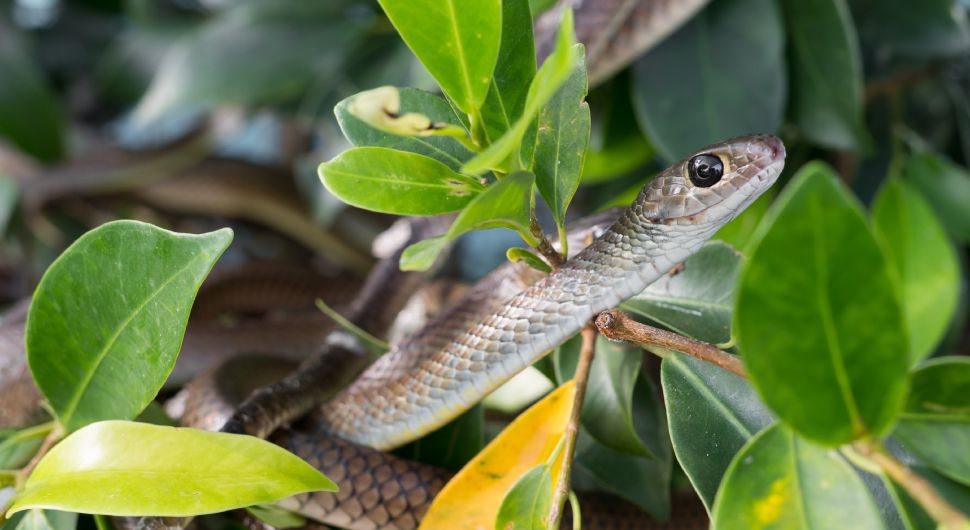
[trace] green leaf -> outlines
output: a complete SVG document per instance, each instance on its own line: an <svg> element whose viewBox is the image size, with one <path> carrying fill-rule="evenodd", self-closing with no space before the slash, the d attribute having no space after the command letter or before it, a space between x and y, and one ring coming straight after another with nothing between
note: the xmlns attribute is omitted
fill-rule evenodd
<svg viewBox="0 0 970 530"><path fill-rule="evenodd" d="M0 15L0 69L3 79L0 83L0 135L25 152L45 162L55 161L63 156L65 148L64 127L64 118L55 95L48 85L43 73L19 40L18 34Z"/></svg>
<svg viewBox="0 0 970 530"><path fill-rule="evenodd" d="M730 137L755 131L766 133L776 131L782 121L786 99L786 77L783 58L784 28L776 2L772 0L737 0L712 2L686 25L641 58L634 66L634 92L637 114L643 129L661 155L668 160L675 160L699 147Z"/></svg>
<svg viewBox="0 0 970 530"><path fill-rule="evenodd" d="M502 163L512 154L519 158L512 163L513 169L526 167L521 156L521 150L515 151L520 147L526 133L543 106L550 100L576 67L582 49L581 45L576 44L573 29L572 10L565 9L560 27L555 50L540 68L529 87L522 114L519 118L505 134L465 164L463 171L470 174L478 175L492 169L508 170Z"/></svg>
<svg viewBox="0 0 970 530"><path fill-rule="evenodd" d="M330 161L320 165L319 172L322 181L329 191L345 202L358 207L374 211L404 215L432 215L457 211L469 204L484 188L477 179L457 173L441 162L423 155L379 147L358 147L345 151Z"/></svg>
<svg viewBox="0 0 970 530"><path fill-rule="evenodd" d="M459 170L462 164L472 157L472 153L455 138L444 136L403 136L382 131L369 125L351 113L349 107L357 96L352 96L337 104L334 111L343 134L356 147L383 147L420 154L436 159L455 171ZM421 113L437 123L449 124L458 127L465 127L448 102L439 96L421 90L410 88L399 88L400 113Z"/></svg>
<svg viewBox="0 0 970 530"><path fill-rule="evenodd" d="M902 286L902 298L909 334L911 362L916 362L930 354L946 333L957 307L960 276L956 253L943 229L930 207L918 193L896 176L885 181L872 207L872 215L876 232L883 238L884 246Z"/></svg>
<svg viewBox="0 0 970 530"><path fill-rule="evenodd" d="M534 174L522 172L511 175L489 186L466 206L446 233L442 236L421 241L406 248L402 254L400 263L402 270L427 270L433 263L438 254L447 242L471 230L502 227L516 230L530 245L537 244L529 230L532 210L534 206L534 196L533 192Z"/></svg>
<svg viewBox="0 0 970 530"><path fill-rule="evenodd" d="M672 352L663 358L661 376L673 449L679 462L708 510L713 506L715 495L731 460L756 433L774 422L774 418L757 396L749 382L716 366L676 352Z"/></svg>
<svg viewBox="0 0 970 530"><path fill-rule="evenodd" d="M547 526L544 521L548 517L551 505L552 489L552 482L549 464L541 464L534 467L524 474L507 493L501 504L495 523L495 530L545 530Z"/></svg>
<svg viewBox="0 0 970 530"><path fill-rule="evenodd" d="M212 18L198 30L178 41L168 50L156 72L152 84L136 108L135 116L142 121L150 122L177 108L206 108L216 105L234 104L248 106L297 101L317 80L338 78L348 49L355 43L362 29L372 22L372 17L348 18L340 15L340 6L335 2L305 2L301 0L277 0L272 2L247 2Z"/></svg>
<svg viewBox="0 0 970 530"><path fill-rule="evenodd" d="M854 25L845 0L784 0L782 5L787 25L790 48L788 65L791 76L790 117L808 139L817 144L835 149L858 150L868 141L863 120L863 77L859 46Z"/></svg>
<svg viewBox="0 0 970 530"><path fill-rule="evenodd" d="M712 517L713 527L722 530L762 528L815 529L844 527L846 521L852 521L852 529L884 529L880 515L864 483L848 464L836 453L802 440L781 425L776 424L759 433L735 457L728 469L714 505Z"/></svg>
<svg viewBox="0 0 970 530"><path fill-rule="evenodd" d="M970 416L970 357L954 356L950 357L940 357L924 362L912 373L909 393L904 411L910 413L961 415Z"/></svg>
<svg viewBox="0 0 970 530"><path fill-rule="evenodd" d="M910 497L906 490L883 475L882 479L894 497L901 517L905 522L907 529L920 530L937 530L940 526L926 513L921 505ZM970 488L958 484L935 472L931 469L920 465L910 465L909 468L915 473L928 481L933 488L948 502L958 510L964 513L970 513Z"/></svg>
<svg viewBox="0 0 970 530"><path fill-rule="evenodd" d="M485 139L490 143L498 139L509 130L522 114L531 81L535 77L537 68L534 47L532 18L528 3L520 0L502 0L502 21L501 42L497 62L482 110ZM524 141L522 149L531 151L531 145L535 142Z"/></svg>
<svg viewBox="0 0 970 530"><path fill-rule="evenodd" d="M522 261L534 269L547 273L552 272L552 268L536 254L529 250L524 248L512 247L507 250L506 255L507 259L512 262L515 263Z"/></svg>
<svg viewBox="0 0 970 530"><path fill-rule="evenodd" d="M841 186L833 172L822 163L809 163L798 173L766 215L756 235L751 256L741 274L734 324L738 345L755 387L771 409L786 423L807 438L826 445L839 445L866 435L882 435L892 423L904 400L909 347L902 311L888 261L876 241L857 201Z"/></svg>
<svg viewBox="0 0 970 530"><path fill-rule="evenodd" d="M0 173L0 235L5 234L18 202L20 195L20 191L16 182L12 178Z"/></svg>
<svg viewBox="0 0 970 530"><path fill-rule="evenodd" d="M905 447L922 461L944 475L965 485L970 486L970 460L967 456L970 452L970 415L956 416L936 414L921 414L903 413L893 432L893 437L903 443Z"/></svg>
<svg viewBox="0 0 970 530"><path fill-rule="evenodd" d="M940 357L924 363L913 372L910 394L904 411L892 435L904 444L908 450L925 463L947 476L966 485L970 485L970 460L966 459L970 451L970 357Z"/></svg>
<svg viewBox="0 0 970 530"><path fill-rule="evenodd" d="M336 485L307 463L278 446L254 437L120 421L107 421L90 425L74 433L53 448L39 463L12 505L9 514L32 508L52 508L84 513L124 516L158 516L175 517L214 513L256 504L274 502L289 496L310 491L337 491Z"/></svg>
<svg viewBox="0 0 970 530"><path fill-rule="evenodd" d="M473 407L449 423L417 440L394 451L396 455L454 471L459 470L477 454L484 446L484 407L479 404Z"/></svg>
<svg viewBox="0 0 970 530"><path fill-rule="evenodd" d="M77 525L77 513L50 510L33 509L18 513L11 518L6 524L2 525L2 530L74 530Z"/></svg>
<svg viewBox="0 0 970 530"><path fill-rule="evenodd" d="M247 507L246 509L252 516L276 529L281 530L292 528L303 528L307 523L306 518L300 515L270 504L263 504Z"/></svg>
<svg viewBox="0 0 970 530"><path fill-rule="evenodd" d="M647 287L644 291L623 303L622 308L646 317L670 329L700 340L713 343L728 343L731 338L731 320L734 307L734 287L744 258L736 251L722 242L711 242L704 245L698 252L687 259L676 273L665 275Z"/></svg>
<svg viewBox="0 0 970 530"><path fill-rule="evenodd" d="M486 97L499 52L502 23L502 0L378 0L381 6L405 42L457 106L467 114L477 116Z"/></svg>
<svg viewBox="0 0 970 530"><path fill-rule="evenodd" d="M580 183L585 155L590 139L590 112L588 104L584 101L587 93L586 65L581 52L579 65L540 112L538 134L535 153L536 186L549 207L561 233L564 233L566 211Z"/></svg>
<svg viewBox="0 0 970 530"><path fill-rule="evenodd" d="M196 292L213 265L232 240L232 230L226 229L200 235L178 234L136 221L114 221L88 232L71 245L48 269L35 292L27 319L26 338L28 362L35 381L61 423L69 432L100 419L132 419L151 402L173 368L183 338L185 327Z"/></svg>
<svg viewBox="0 0 970 530"><path fill-rule="evenodd" d="M0 434L0 469L17 469L25 466L36 453L46 436L50 434L53 426L50 422L36 426Z"/></svg>
<svg viewBox="0 0 970 530"><path fill-rule="evenodd" d="M928 0L919 4L918 10L909 0L856 0L851 3L855 20L859 23L860 38L867 46L910 56L923 57L949 56L964 53L970 48L970 30L968 26L966 10L961 8L952 0Z"/></svg>
<svg viewBox="0 0 970 530"><path fill-rule="evenodd" d="M963 243L970 243L970 211L966 206L970 201L970 172L963 168L939 156L928 153L916 153L907 158L899 171L905 181L920 191L932 206L949 233Z"/></svg>
<svg viewBox="0 0 970 530"><path fill-rule="evenodd" d="M638 348L633 348L612 342L599 335L596 342L596 354L590 368L588 388L582 410L582 422L588 433L603 445L617 451L653 458L654 449L646 445L646 439L657 437L645 436L641 438L634 423L634 405L649 403L652 399L648 386L642 385L637 388L643 352ZM657 424L657 418L650 418L649 424Z"/></svg>

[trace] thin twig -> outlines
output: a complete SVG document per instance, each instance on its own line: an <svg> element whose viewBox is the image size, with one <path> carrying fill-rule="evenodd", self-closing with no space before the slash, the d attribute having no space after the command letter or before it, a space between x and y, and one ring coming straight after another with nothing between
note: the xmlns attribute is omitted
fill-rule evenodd
<svg viewBox="0 0 970 530"><path fill-rule="evenodd" d="M594 321L600 333L612 340L628 341L644 346L658 346L666 349L675 350L696 358L716 365L723 369L742 377L747 378L746 372L740 359L722 350L711 344L699 341L674 333L637 322L625 313L619 310L613 309L599 314Z"/></svg>
<svg viewBox="0 0 970 530"><path fill-rule="evenodd" d="M37 452L25 467L18 471L16 478L16 485L17 489L22 488L31 473L51 448L65 436L64 428L58 423L44 439Z"/></svg>
<svg viewBox="0 0 970 530"><path fill-rule="evenodd" d="M581 333L582 344L574 378L575 384L575 395L569 419L564 434L565 441L562 467L553 494L550 513L548 519L549 523L548 528L559 528L565 502L570 493L570 479L576 439L579 431L581 412L591 364L595 353L595 341L597 333L593 326L587 325Z"/></svg>
<svg viewBox="0 0 970 530"><path fill-rule="evenodd" d="M970 519L946 501L926 479L914 472L883 447L877 440L856 442L854 446L859 452L876 464L896 483L903 487L912 498L917 501L936 522L945 530L967 530L970 526Z"/></svg>
<svg viewBox="0 0 970 530"><path fill-rule="evenodd" d="M534 247L547 261L553 270L558 269L565 261L563 255L558 252L549 241L539 225L538 221L533 213L530 226L530 233L539 241Z"/></svg>

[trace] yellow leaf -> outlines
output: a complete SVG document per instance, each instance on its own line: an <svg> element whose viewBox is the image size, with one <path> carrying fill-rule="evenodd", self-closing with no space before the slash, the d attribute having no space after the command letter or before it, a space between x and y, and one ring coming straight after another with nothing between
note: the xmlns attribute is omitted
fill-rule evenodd
<svg viewBox="0 0 970 530"><path fill-rule="evenodd" d="M500 507L506 494L521 476L536 465L547 461L553 453L566 428L575 395L574 381L568 381L517 417L508 427L461 470L443 489L432 503L420 526L420 530L492 530ZM552 467L552 483L556 484L561 468L561 454Z"/></svg>

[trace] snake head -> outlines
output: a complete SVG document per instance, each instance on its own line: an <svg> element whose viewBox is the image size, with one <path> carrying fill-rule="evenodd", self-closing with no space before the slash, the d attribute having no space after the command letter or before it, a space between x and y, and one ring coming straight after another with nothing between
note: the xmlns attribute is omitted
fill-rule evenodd
<svg viewBox="0 0 970 530"><path fill-rule="evenodd" d="M638 214L652 223L706 225L720 226L732 219L773 184L784 166L786 151L781 139L770 135L753 135L734 138L701 149L665 170L643 188L634 206L640 210Z"/></svg>

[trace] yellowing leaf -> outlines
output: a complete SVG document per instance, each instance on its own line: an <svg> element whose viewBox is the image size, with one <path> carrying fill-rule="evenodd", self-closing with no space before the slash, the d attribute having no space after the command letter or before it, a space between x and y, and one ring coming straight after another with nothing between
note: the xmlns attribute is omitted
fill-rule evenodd
<svg viewBox="0 0 970 530"><path fill-rule="evenodd" d="M420 530L491 530L506 494L524 473L549 459L565 431L575 394L574 382L568 381L524 412L460 471L445 487L435 499L421 523ZM561 468L561 456L551 468L552 483L556 484Z"/></svg>

